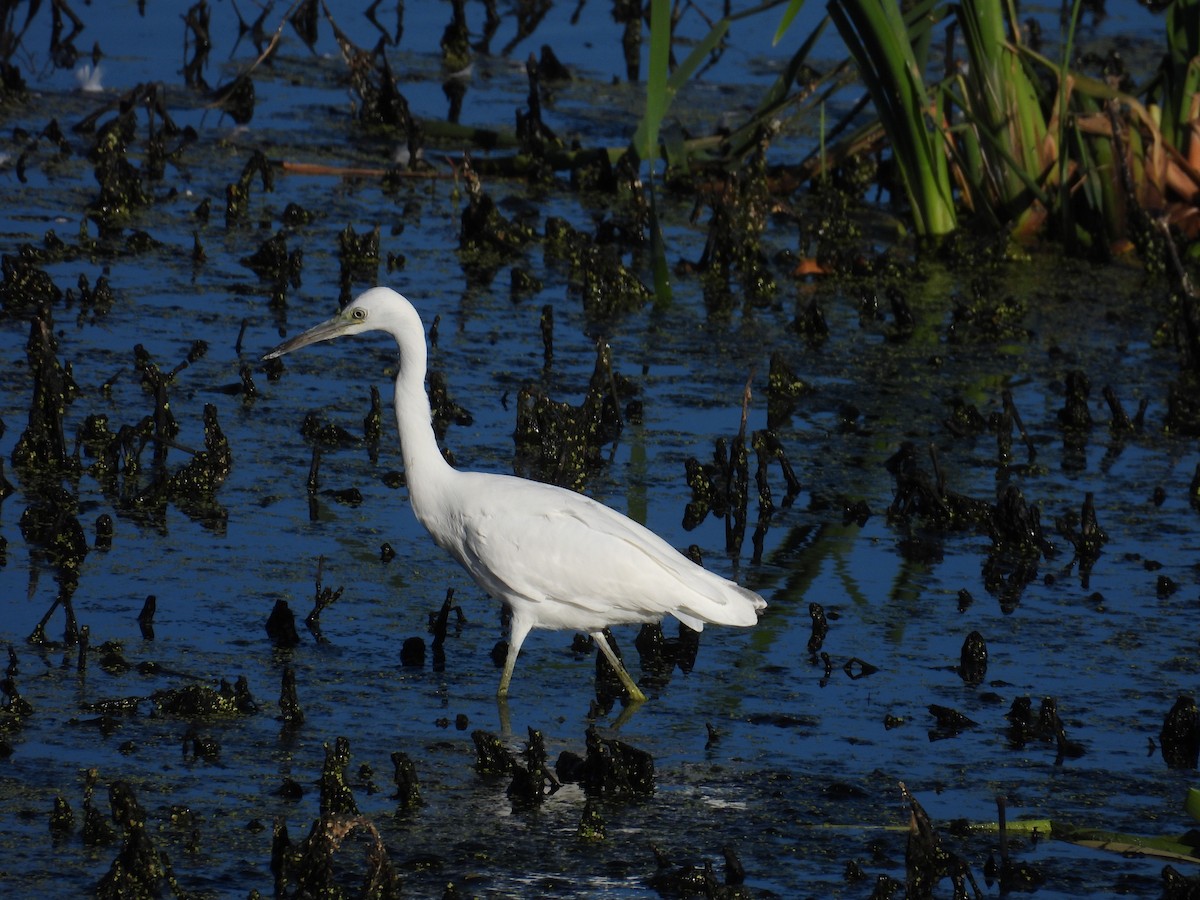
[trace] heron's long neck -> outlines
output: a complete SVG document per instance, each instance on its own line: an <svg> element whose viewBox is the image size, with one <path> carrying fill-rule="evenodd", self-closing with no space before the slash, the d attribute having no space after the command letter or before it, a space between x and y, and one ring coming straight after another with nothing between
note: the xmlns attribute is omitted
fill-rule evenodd
<svg viewBox="0 0 1200 900"><path fill-rule="evenodd" d="M427 513L433 510L433 496L455 471L445 460L437 444L432 424L431 408L425 387L426 355L423 340L418 347L402 347L401 362L395 385L394 407L411 504L418 518L424 522Z"/></svg>

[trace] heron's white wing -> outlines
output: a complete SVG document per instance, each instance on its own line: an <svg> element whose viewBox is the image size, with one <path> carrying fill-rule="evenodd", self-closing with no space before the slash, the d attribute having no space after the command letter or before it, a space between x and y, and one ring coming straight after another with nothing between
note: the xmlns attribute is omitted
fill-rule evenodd
<svg viewBox="0 0 1200 900"><path fill-rule="evenodd" d="M583 629L622 622L653 621L672 613L694 627L704 622L735 625L753 625L764 602L756 594L692 563L651 531L592 499L560 488L506 476L466 477L457 526L461 529L461 561L485 589L503 599L532 603L539 626Z"/></svg>

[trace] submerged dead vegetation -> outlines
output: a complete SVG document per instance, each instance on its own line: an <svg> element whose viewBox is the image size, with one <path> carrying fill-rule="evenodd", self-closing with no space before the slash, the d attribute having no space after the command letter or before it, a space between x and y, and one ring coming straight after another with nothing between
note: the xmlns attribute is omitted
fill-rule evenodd
<svg viewBox="0 0 1200 900"><path fill-rule="evenodd" d="M425 894L972 896L991 891L1195 893L1194 874L1085 847L1197 864L1181 805L1198 762L1195 533L1200 511L1200 312L1194 287L1200 177L1200 2L1167 3L1148 64L1084 44L1082 18L1099 30L1105 4L1067 4L1059 36L1015 3L832 1L801 36L797 0L732 13L716 4L485 2L414 4L207 4L165 12L150 0L121 28L101 28L99 9L65 0L0 2L0 116L4 117L0 320L13 363L3 372L0 569L12 622L0 720L0 795L19 820L3 841L5 895L373 897ZM626 711L603 659L582 699L560 671L597 657L582 637L545 654L517 731L489 696L500 631L401 523L404 481L377 386L392 362L369 351L339 372L257 361L277 333L380 280L429 305L434 427L449 457L607 495L769 596L771 614L749 636L650 626L624 639L655 699ZM744 46L741 26L766 19L786 50L752 89L709 82ZM622 61L616 85L604 83L575 62L588 19ZM285 422L270 395L284 377L310 391L313 412ZM146 55L159 69L137 83L106 85L103 72ZM129 37L156 16L164 52ZM395 793L382 791L374 768L391 762Z"/></svg>

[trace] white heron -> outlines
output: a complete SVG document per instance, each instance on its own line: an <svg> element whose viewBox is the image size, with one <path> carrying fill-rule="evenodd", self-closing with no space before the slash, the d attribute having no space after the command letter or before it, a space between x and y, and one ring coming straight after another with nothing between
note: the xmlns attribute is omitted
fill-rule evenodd
<svg viewBox="0 0 1200 900"><path fill-rule="evenodd" d="M589 633L615 670L632 701L646 700L602 634L609 625L659 622L667 613L697 631L706 623L736 626L753 626L767 603L761 596L692 562L649 529L584 495L566 489L509 475L458 471L445 460L436 442L425 384L428 351L420 315L405 297L385 286L366 290L334 317L279 345L263 358L271 359L314 343L374 330L390 334L400 349L400 362L395 383L394 407L412 509L433 540L452 555L484 591L507 605L511 613L511 635L497 696L506 697L520 647L532 628L567 629Z"/></svg>

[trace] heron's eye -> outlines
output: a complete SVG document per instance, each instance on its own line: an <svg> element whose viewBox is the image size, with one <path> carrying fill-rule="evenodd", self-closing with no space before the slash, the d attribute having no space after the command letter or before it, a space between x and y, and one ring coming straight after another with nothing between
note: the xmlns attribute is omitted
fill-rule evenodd
<svg viewBox="0 0 1200 900"><path fill-rule="evenodd" d="M361 307L357 307L350 312L353 319L360 321L364 320L367 316L367 311Z"/></svg>

